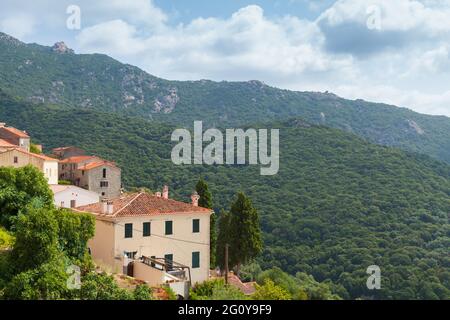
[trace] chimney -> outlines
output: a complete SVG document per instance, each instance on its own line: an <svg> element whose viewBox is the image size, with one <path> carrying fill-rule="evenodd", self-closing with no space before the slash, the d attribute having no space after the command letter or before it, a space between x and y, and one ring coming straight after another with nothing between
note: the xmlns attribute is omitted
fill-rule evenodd
<svg viewBox="0 0 450 320"><path fill-rule="evenodd" d="M196 191L194 191L194 192L191 196L192 205L197 207L198 205L198 201L200 198L200 197Z"/></svg>
<svg viewBox="0 0 450 320"><path fill-rule="evenodd" d="M156 192L155 196L156 194L156 197L161 197L162 196L161 192Z"/></svg>
<svg viewBox="0 0 450 320"><path fill-rule="evenodd" d="M169 189L167 185L166 184L163 188L162 196L164 199L168 199L169 197Z"/></svg>
<svg viewBox="0 0 450 320"><path fill-rule="evenodd" d="M108 215L112 215L114 210L113 203L112 201L108 201L107 204L107 213Z"/></svg>
<svg viewBox="0 0 450 320"><path fill-rule="evenodd" d="M103 200L101 202L101 210L102 214L107 214L108 210L107 209L107 201Z"/></svg>

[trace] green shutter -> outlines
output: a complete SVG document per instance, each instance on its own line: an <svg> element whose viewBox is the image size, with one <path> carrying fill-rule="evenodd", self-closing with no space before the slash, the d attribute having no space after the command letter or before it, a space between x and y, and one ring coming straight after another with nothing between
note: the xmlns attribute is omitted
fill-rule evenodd
<svg viewBox="0 0 450 320"><path fill-rule="evenodd" d="M192 252L192 268L199 268L200 266L200 252Z"/></svg>
<svg viewBox="0 0 450 320"><path fill-rule="evenodd" d="M151 234L151 223L149 222L144 222L143 225L143 236L146 237L150 236Z"/></svg>
<svg viewBox="0 0 450 320"><path fill-rule="evenodd" d="M125 224L125 238L132 238L133 236L133 224L129 223L127 224Z"/></svg>
<svg viewBox="0 0 450 320"><path fill-rule="evenodd" d="M167 254L164 256L167 268L167 271L171 271L173 268L173 254Z"/></svg>
<svg viewBox="0 0 450 320"><path fill-rule="evenodd" d="M165 234L168 235L172 235L173 233L173 221L166 221L165 224Z"/></svg>
<svg viewBox="0 0 450 320"><path fill-rule="evenodd" d="M200 219L193 219L193 233L199 233L200 231Z"/></svg>

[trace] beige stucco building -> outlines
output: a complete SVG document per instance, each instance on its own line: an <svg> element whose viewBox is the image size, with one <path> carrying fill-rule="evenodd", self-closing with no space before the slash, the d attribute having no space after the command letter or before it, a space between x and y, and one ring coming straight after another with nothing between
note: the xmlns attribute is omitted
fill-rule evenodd
<svg viewBox="0 0 450 320"><path fill-rule="evenodd" d="M20 148L15 148L13 149L8 149L2 152L0 149L0 166L19 168L27 165L31 165L39 169L43 173L49 184L58 184L58 160L53 158L48 157L44 155L36 154L28 152Z"/></svg>
<svg viewBox="0 0 450 320"><path fill-rule="evenodd" d="M96 218L96 229L94 238L89 242L89 247L94 260L98 265L109 268L114 272L123 272L145 281L152 285L161 284L165 282L180 283L179 279L184 279L193 284L207 280L209 276L210 246L210 216L213 211L198 206L198 194L191 195L191 203L180 202L168 198L168 191L166 187L162 194L151 195L147 193L138 193L126 194L111 201L80 207L75 210L92 213ZM131 272L129 267L130 263L133 267Z"/></svg>
<svg viewBox="0 0 450 320"><path fill-rule="evenodd" d="M13 127L9 127L4 123L0 123L0 141L0 146L9 144L12 145L17 146L28 152L30 151L30 138L28 134L24 131L22 131Z"/></svg>

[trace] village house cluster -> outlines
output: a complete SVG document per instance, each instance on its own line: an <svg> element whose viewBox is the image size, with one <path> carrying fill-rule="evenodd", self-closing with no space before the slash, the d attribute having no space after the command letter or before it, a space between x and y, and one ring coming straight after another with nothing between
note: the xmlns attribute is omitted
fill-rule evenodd
<svg viewBox="0 0 450 320"><path fill-rule="evenodd" d="M40 145L32 145L29 135L24 131L0 123L0 167L20 167L31 165L39 169L47 180L54 195L54 202L57 207L71 208L75 213L91 213L96 219L95 237L89 241L89 250L96 264L107 271L126 274L145 281L152 286L167 284L181 297L187 297L191 285L205 281L209 278L210 244L210 217L212 210L198 206L199 195L193 192L189 203L182 202L170 199L168 186L164 186L161 192L153 194L144 192L126 193L122 189L121 170L115 163L93 155L87 155L84 150L76 147L62 147L53 149L51 155L44 155ZM30 151L33 146L34 152Z"/></svg>

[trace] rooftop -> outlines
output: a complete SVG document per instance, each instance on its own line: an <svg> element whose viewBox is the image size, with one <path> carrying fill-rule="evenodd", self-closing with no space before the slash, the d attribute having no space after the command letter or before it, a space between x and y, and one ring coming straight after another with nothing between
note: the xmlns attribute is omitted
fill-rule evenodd
<svg viewBox="0 0 450 320"><path fill-rule="evenodd" d="M1 139L0 140L0 147L7 148L13 148L17 147L16 145L12 144L5 140Z"/></svg>
<svg viewBox="0 0 450 320"><path fill-rule="evenodd" d="M153 215L180 214L199 213L210 214L213 210L196 206L191 204L152 195L148 193L141 192L139 193L133 193L125 194L118 198L111 200L113 207L113 211L112 215L102 214L102 203L97 203L85 206L75 208L80 211L93 213L98 215L116 217L133 217Z"/></svg>
<svg viewBox="0 0 450 320"><path fill-rule="evenodd" d="M98 159L96 160L101 160L101 159L95 156L89 156L83 155L85 156L76 156L70 157L60 161L60 163L78 163L89 160Z"/></svg>
<svg viewBox="0 0 450 320"><path fill-rule="evenodd" d="M52 158L42 154L37 154L29 152L26 151L21 148L16 146L16 148L14 148L4 151L3 153L15 151L17 151L32 157L34 157L47 161L53 161L58 162L58 159Z"/></svg>
<svg viewBox="0 0 450 320"><path fill-rule="evenodd" d="M49 185L50 188L54 194L59 193L57 192L61 192L69 188L70 187L72 186L70 185Z"/></svg>
<svg viewBox="0 0 450 320"><path fill-rule="evenodd" d="M17 137L24 138L29 138L28 134L24 131L22 131L13 127L9 127L3 126L4 127L0 127L0 128L9 132L17 136Z"/></svg>
<svg viewBox="0 0 450 320"><path fill-rule="evenodd" d="M99 161L88 163L80 167L77 168L80 170L90 170L96 168L100 166L116 166L116 164L112 162L104 160L100 161Z"/></svg>

